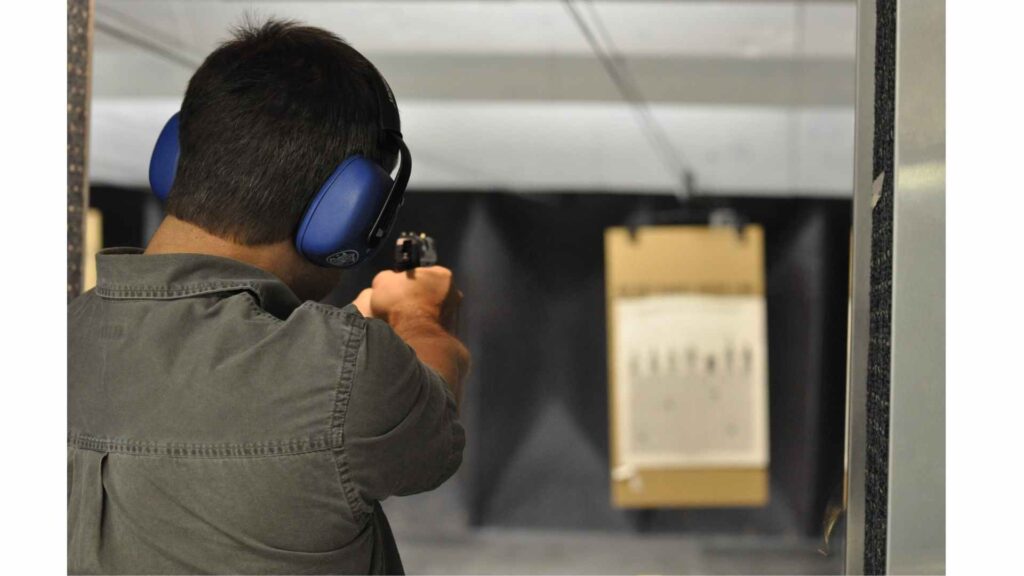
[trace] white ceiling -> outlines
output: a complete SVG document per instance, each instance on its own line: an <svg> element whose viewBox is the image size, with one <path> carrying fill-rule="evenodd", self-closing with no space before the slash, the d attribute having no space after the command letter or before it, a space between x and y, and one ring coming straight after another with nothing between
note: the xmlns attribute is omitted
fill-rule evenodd
<svg viewBox="0 0 1024 576"><path fill-rule="evenodd" d="M633 108L625 103L562 2L491 2L159 1L96 0L90 175L93 182L145 186L149 152L161 125L178 106L194 66L246 16L292 18L336 32L377 63L395 90L402 111L403 129L415 160L412 188L674 192L680 177L666 166L683 165L695 175L698 189L705 193L846 196L852 184L855 8L852 2L693 1L689 2L574 2L595 31L601 23L650 106L652 118L671 143L674 162L663 162Z"/></svg>

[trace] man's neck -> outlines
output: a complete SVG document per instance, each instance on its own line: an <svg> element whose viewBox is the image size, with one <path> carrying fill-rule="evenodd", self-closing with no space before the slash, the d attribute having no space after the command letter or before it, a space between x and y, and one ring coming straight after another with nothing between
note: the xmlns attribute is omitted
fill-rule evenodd
<svg viewBox="0 0 1024 576"><path fill-rule="evenodd" d="M181 253L203 254L229 258L260 268L276 276L288 285L292 285L300 272L291 263L294 259L294 249L290 241L283 241L271 244L252 246L239 244L207 232L198 226L169 215L163 220L147 246L145 254L149 255L158 254Z"/></svg>

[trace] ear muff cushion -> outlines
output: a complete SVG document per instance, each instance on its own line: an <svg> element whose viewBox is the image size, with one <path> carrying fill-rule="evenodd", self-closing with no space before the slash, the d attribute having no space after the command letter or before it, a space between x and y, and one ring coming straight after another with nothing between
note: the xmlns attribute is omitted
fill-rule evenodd
<svg viewBox="0 0 1024 576"><path fill-rule="evenodd" d="M149 167L149 179L152 191L162 201L166 201L170 193L175 176L180 151L179 138L179 113L175 113L166 123L159 136L153 150Z"/></svg>
<svg viewBox="0 0 1024 576"><path fill-rule="evenodd" d="M314 263L323 266L343 268L351 267L368 258L372 252L367 241L368 229L381 210L392 183L390 176L377 164L357 154L348 158L338 166L310 203L299 226L295 241L298 252Z"/></svg>

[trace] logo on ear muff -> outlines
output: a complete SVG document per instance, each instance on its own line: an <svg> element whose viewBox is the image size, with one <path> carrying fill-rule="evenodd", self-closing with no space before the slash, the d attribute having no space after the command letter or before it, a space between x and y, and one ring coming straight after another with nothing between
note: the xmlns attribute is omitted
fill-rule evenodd
<svg viewBox="0 0 1024 576"><path fill-rule="evenodd" d="M327 263L335 267L349 267L358 263L360 259L360 255L358 251L354 250L342 250L331 255L326 258Z"/></svg>

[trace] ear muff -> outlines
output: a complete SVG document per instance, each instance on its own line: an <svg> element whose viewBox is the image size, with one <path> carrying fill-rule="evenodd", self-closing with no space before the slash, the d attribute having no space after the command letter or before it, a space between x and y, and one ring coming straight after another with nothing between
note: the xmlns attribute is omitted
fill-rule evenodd
<svg viewBox="0 0 1024 576"><path fill-rule="evenodd" d="M385 211L394 183L388 174L377 163L358 155L347 158L338 166L321 189L312 199L300 223L295 239L296 250L313 263L327 267L346 268L354 266L368 259L379 245L379 241L374 241L370 225Z"/></svg>
<svg viewBox="0 0 1024 576"><path fill-rule="evenodd" d="M149 180L153 193L162 201L166 201L170 193L175 176L180 151L179 140L179 113L175 113L166 123L159 136L151 156L149 168Z"/></svg>

